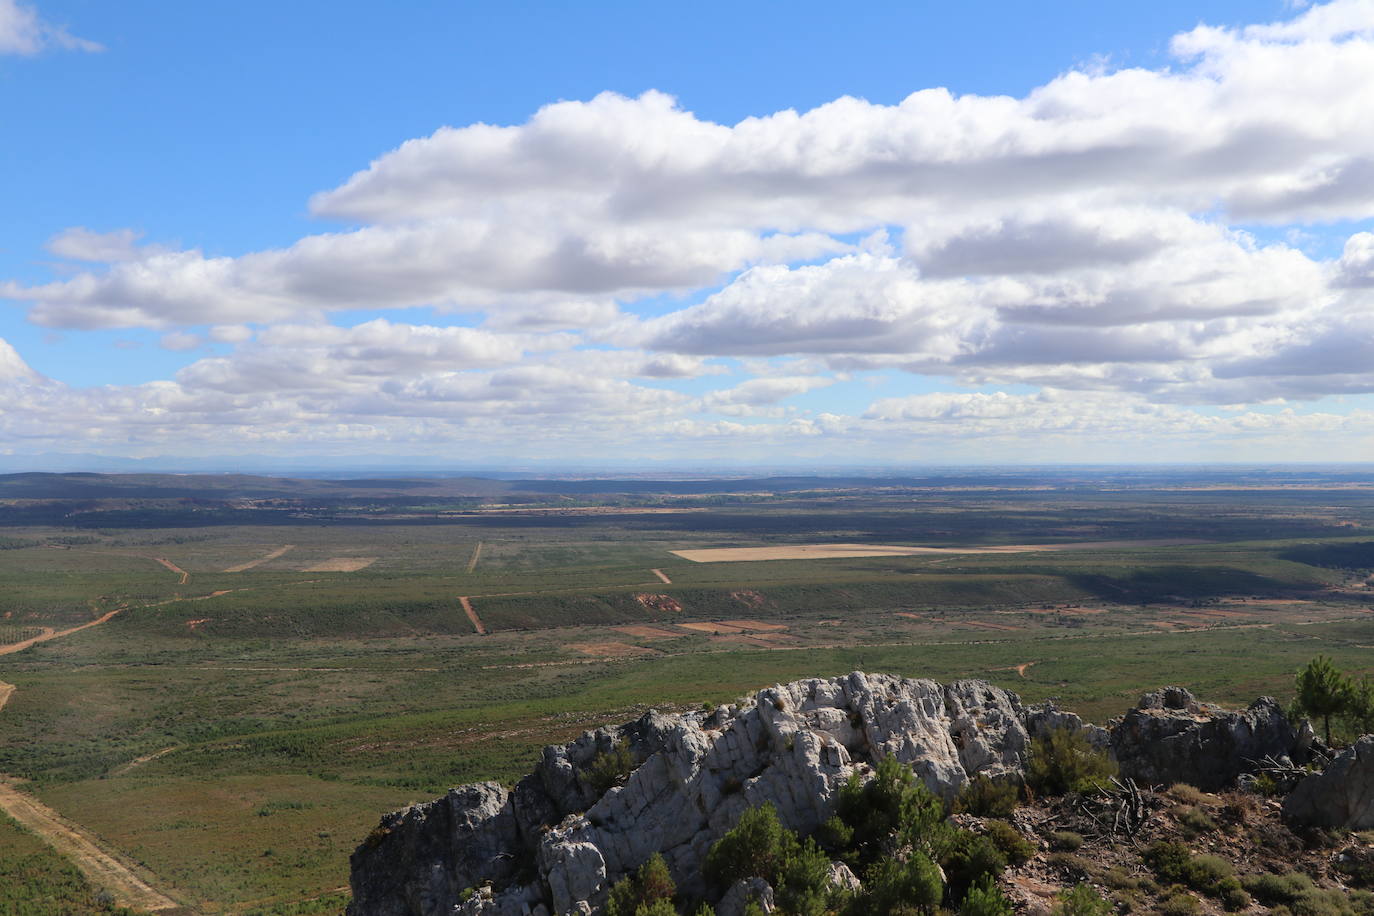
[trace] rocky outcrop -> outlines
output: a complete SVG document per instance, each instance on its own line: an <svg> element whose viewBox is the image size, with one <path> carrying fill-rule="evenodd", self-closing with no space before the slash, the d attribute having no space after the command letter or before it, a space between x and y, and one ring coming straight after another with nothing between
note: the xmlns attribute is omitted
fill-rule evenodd
<svg viewBox="0 0 1374 916"><path fill-rule="evenodd" d="M1294 823L1314 826L1347 828L1360 830L1374 827L1374 735L1366 735L1338 754L1324 770L1302 779L1284 801L1283 816Z"/></svg>
<svg viewBox="0 0 1374 916"><path fill-rule="evenodd" d="M1110 731L1110 748L1124 775L1146 785L1169 785L1183 781L1205 791L1214 791L1233 784L1240 774L1254 771L1266 757L1285 762L1302 753L1298 734L1275 699L1262 696L1242 712L1231 712L1198 702L1189 691L1175 686L1143 696L1135 709L1128 712Z"/></svg>
<svg viewBox="0 0 1374 916"><path fill-rule="evenodd" d="M620 729L600 729L567 746L547 748L536 770L507 794L491 783L454 790L444 799L391 814L352 857L353 914L391 916L448 913L525 914L546 903L554 913L587 912L602 901L613 882L660 851L684 892L701 893L701 870L708 850L748 808L771 803L786 827L803 832L815 830L832 812L837 791L855 770L861 773L886 754L910 765L933 792L950 799L973 774L1003 775L1021 772L1029 742L1018 697L982 681L960 681L944 687L932 681L856 673L841 678L804 680L768 688L739 704L720 707L710 714L648 715ZM589 775L597 756L611 752L619 741L625 741L637 766L622 784L600 793ZM522 885L520 875L538 875Z"/></svg>
<svg viewBox="0 0 1374 916"><path fill-rule="evenodd" d="M752 697L707 713L664 715L654 712L617 729L598 729L568 745L548 747L536 768L509 792L492 783L454 789L445 798L389 815L352 857L353 916L522 916L595 912L615 882L658 851L685 895L704 895L702 872L708 850L750 808L771 803L784 826L804 834L814 830L832 814L838 792L853 773L864 777L880 759L890 756L909 766L931 791L949 800L976 774L1017 777L1023 772L1032 737L1070 727L1117 754L1125 773L1147 783L1191 782L1203 789L1218 788L1260 758L1291 753L1296 735L1273 700L1261 699L1242 714L1211 709L1174 687L1148 696L1109 733L1051 705L1025 709L1015 695L978 680L943 685L927 680L855 672L842 678L808 679L762 689ZM628 773L607 789L607 760L626 756ZM843 866L834 869L838 884L856 880Z"/></svg>

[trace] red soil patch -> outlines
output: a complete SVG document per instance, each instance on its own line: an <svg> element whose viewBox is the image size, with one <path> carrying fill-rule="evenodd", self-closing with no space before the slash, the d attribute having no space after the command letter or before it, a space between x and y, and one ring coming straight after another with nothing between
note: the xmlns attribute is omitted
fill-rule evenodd
<svg viewBox="0 0 1374 916"><path fill-rule="evenodd" d="M186 625L189 631L196 632L199 626L210 621L214 618L202 618L198 619L186 620Z"/></svg>
<svg viewBox="0 0 1374 916"><path fill-rule="evenodd" d="M667 612L678 613L682 611L682 607L678 601L670 596L662 594L655 594L641 593L635 595L636 601L644 608L661 612Z"/></svg>
<svg viewBox="0 0 1374 916"><path fill-rule="evenodd" d="M734 599L752 608L760 608L765 604L766 600L762 593L752 590L731 591L730 596Z"/></svg>

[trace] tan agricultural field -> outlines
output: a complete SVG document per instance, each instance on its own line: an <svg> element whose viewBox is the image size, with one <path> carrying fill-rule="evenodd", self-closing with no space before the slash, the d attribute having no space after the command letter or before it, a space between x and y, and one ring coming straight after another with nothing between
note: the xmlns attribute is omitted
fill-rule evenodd
<svg viewBox="0 0 1374 916"><path fill-rule="evenodd" d="M992 554L1173 546L1207 543L1202 540L1181 538L1126 541L1101 541L1047 544L1029 544L958 548L842 543L736 548L717 548L674 550L670 552L679 557L697 563L850 558L891 556Z"/></svg>
<svg viewBox="0 0 1374 916"><path fill-rule="evenodd" d="M306 568L304 572L354 572L366 568L377 561L378 557L336 557Z"/></svg>

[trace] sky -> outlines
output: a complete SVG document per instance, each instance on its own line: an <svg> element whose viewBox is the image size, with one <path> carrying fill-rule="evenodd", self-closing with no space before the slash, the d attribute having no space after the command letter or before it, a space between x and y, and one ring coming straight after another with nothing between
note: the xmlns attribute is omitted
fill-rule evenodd
<svg viewBox="0 0 1374 916"><path fill-rule="evenodd" d="M1374 0L1115 3L812 3L436 3L0 0L0 455L5 466L42 468L55 455L211 461L227 471L250 460L528 467L885 466L944 464L1374 461Z"/></svg>

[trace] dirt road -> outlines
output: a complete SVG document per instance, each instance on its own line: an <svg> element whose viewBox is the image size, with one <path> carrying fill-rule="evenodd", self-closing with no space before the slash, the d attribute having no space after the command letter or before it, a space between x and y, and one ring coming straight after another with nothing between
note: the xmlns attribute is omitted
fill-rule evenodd
<svg viewBox="0 0 1374 916"><path fill-rule="evenodd" d="M278 558L294 548L296 545L288 544L274 550L258 558L245 563L230 567L223 571L227 573L234 573L246 571L262 564Z"/></svg>
<svg viewBox="0 0 1374 916"><path fill-rule="evenodd" d="M477 565L483 546L483 542L479 540L474 549L469 562L466 568L466 573L472 573Z"/></svg>
<svg viewBox="0 0 1374 916"><path fill-rule="evenodd" d="M462 596L459 600L465 612L479 635L486 635L487 631L474 609L468 596Z"/></svg>
<svg viewBox="0 0 1374 916"><path fill-rule="evenodd" d="M57 632L51 628L43 627L44 632L39 635L17 643L0 646L0 655L4 655L16 653L28 648L33 645L66 636L88 628L103 624L128 607L121 605L97 619L81 625Z"/></svg>
<svg viewBox="0 0 1374 916"><path fill-rule="evenodd" d="M0 809L46 841L61 854L69 858L93 884L108 891L120 906L151 911L179 908L179 904L151 888L127 866L103 850L77 826L69 822L34 798L18 790L8 778L0 776ZM14 685L0 682L0 711L4 707L16 690Z"/></svg>
<svg viewBox="0 0 1374 916"><path fill-rule="evenodd" d="M186 585L189 580L189 573L167 559L159 557L148 557L171 571L180 575L181 577L179 584Z"/></svg>
<svg viewBox="0 0 1374 916"><path fill-rule="evenodd" d="M141 879L127 866L100 848L76 826L32 797L19 791L8 780L0 780L0 807L10 816L41 837L60 853L68 857L93 884L108 891L120 906L151 911L179 908L179 904L156 891Z"/></svg>
<svg viewBox="0 0 1374 916"><path fill-rule="evenodd" d="M670 578L660 569L655 568L651 570L664 584L672 584Z"/></svg>

